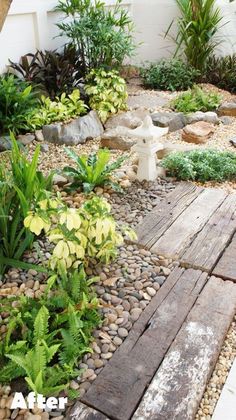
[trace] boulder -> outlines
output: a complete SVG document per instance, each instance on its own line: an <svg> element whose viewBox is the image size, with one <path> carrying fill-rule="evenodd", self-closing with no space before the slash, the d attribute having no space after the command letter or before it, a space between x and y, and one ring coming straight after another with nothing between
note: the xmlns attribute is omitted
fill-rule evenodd
<svg viewBox="0 0 236 420"><path fill-rule="evenodd" d="M132 111L122 112L115 115L109 118L106 123L105 126L106 129L112 129L117 127L118 126L123 126L132 129L136 128L141 125L146 116L149 115L149 111L143 108L142 108Z"/></svg>
<svg viewBox="0 0 236 420"><path fill-rule="evenodd" d="M227 116L236 117L236 102L224 102L218 109L218 115L221 116Z"/></svg>
<svg viewBox="0 0 236 420"><path fill-rule="evenodd" d="M35 140L35 136L32 134L25 134L23 135L18 135L17 140L22 144L25 146L31 143Z"/></svg>
<svg viewBox="0 0 236 420"><path fill-rule="evenodd" d="M131 147L136 143L134 138L131 138L132 134L132 130L122 126L118 126L117 128L111 129L105 131L101 138L101 145L102 147L106 147L110 149L116 149L125 151L130 150Z"/></svg>
<svg viewBox="0 0 236 420"><path fill-rule="evenodd" d="M187 142L198 144L203 144L207 142L207 141L211 136L214 132L214 126L211 124L207 122L203 121L200 121L186 126L183 130L182 135L182 139Z"/></svg>
<svg viewBox="0 0 236 420"><path fill-rule="evenodd" d="M53 180L52 180L54 185L63 186L68 183L68 182L67 178L59 174L55 173L53 176Z"/></svg>
<svg viewBox="0 0 236 420"><path fill-rule="evenodd" d="M229 141L235 148L236 146L236 136L234 137L232 137Z"/></svg>
<svg viewBox="0 0 236 420"><path fill-rule="evenodd" d="M186 116L186 124L192 124L197 122L202 121L208 122L214 124L219 124L219 119L217 115L217 113L209 111L207 112L197 111L197 112L187 115Z"/></svg>
<svg viewBox="0 0 236 420"><path fill-rule="evenodd" d="M50 124L43 127L43 135L45 141L57 144L76 145L80 143L85 143L86 140L98 137L102 135L104 131L103 125L101 123L96 112L97 111L90 111L86 116L80 117L75 119L70 122L65 124L61 123Z"/></svg>
<svg viewBox="0 0 236 420"><path fill-rule="evenodd" d="M186 125L185 118L184 114L180 112L181 113L171 112L158 112L151 115L152 119L154 125L160 127L167 127L169 128L169 132L173 132L181 129Z"/></svg>
<svg viewBox="0 0 236 420"><path fill-rule="evenodd" d="M194 150L196 150L196 147L193 145L187 144L183 144L168 142L164 142L163 145L164 146L163 149L158 151L157 154L158 159L162 159L170 154L170 153L175 152L188 152Z"/></svg>
<svg viewBox="0 0 236 420"><path fill-rule="evenodd" d="M11 141L10 136L4 136L0 137L0 152L7 151L7 150L11 150Z"/></svg>
<svg viewBox="0 0 236 420"><path fill-rule="evenodd" d="M36 130L35 133L35 137L36 141L41 142L45 141L44 140L44 138L42 130Z"/></svg>

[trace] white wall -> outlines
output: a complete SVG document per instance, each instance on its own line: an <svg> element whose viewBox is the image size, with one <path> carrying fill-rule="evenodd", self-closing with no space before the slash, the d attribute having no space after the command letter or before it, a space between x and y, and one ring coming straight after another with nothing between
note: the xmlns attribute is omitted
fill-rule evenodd
<svg viewBox="0 0 236 420"><path fill-rule="evenodd" d="M52 12L58 0L13 0L9 13L0 36L0 72L5 70L9 58L14 61L19 61L20 56L29 52L33 52L37 49L55 49L63 44L63 39L60 37L55 38L58 32L55 24L59 18L58 13ZM174 50L174 43L169 39L164 39L164 34L170 24L177 15L178 11L175 0L123 0L124 5L128 8L135 24L136 28L136 40L137 44L143 43L138 47L136 56L132 61L137 64L147 61L156 61L163 57L167 57L171 55ZM219 49L219 54L227 54L236 51L236 1L230 4L228 0L217 0L222 9L222 12L225 16L225 21L231 21L222 29L222 33L226 36L225 41ZM106 0L107 6L112 6L116 0Z"/></svg>

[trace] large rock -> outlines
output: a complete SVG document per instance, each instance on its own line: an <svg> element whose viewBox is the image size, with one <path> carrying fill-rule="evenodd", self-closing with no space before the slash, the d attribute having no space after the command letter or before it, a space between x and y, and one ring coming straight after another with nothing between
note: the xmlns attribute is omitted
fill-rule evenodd
<svg viewBox="0 0 236 420"><path fill-rule="evenodd" d="M218 109L218 115L221 116L229 116L236 117L236 102L224 102Z"/></svg>
<svg viewBox="0 0 236 420"><path fill-rule="evenodd" d="M187 125L183 130L182 135L182 139L187 142L198 144L203 144L207 142L207 141L211 136L214 132L214 127L212 124L202 121L193 124Z"/></svg>
<svg viewBox="0 0 236 420"><path fill-rule="evenodd" d="M0 137L0 152L6 151L11 149L11 140L9 136L2 136L4 137Z"/></svg>
<svg viewBox="0 0 236 420"><path fill-rule="evenodd" d="M132 137L132 130L122 126L115 127L117 128L107 130L102 136L101 139L101 146L104 147L111 149L116 149L125 151L130 150L130 149L135 143L135 139L130 137Z"/></svg>
<svg viewBox="0 0 236 420"><path fill-rule="evenodd" d="M19 135L18 134L17 140L22 144L25 146L30 144L31 143L35 140L35 136L33 134L27 133L29 134Z"/></svg>
<svg viewBox="0 0 236 420"><path fill-rule="evenodd" d="M181 129L186 125L185 118L184 114L180 112L181 113L169 112L158 112L151 115L152 119L154 125L160 127L169 127L169 132L173 132Z"/></svg>
<svg viewBox="0 0 236 420"><path fill-rule="evenodd" d="M118 126L123 126L132 129L136 128L141 125L146 116L149 115L149 111L143 108L141 108L136 110L132 111L123 112L115 115L108 119L108 120L105 125L106 130L107 129L112 129L117 127Z"/></svg>
<svg viewBox="0 0 236 420"><path fill-rule="evenodd" d="M173 152L189 152L193 150L196 150L196 146L189 144L183 144L168 142L163 142L163 149L158 151L157 154L158 159L162 159L167 156Z"/></svg>
<svg viewBox="0 0 236 420"><path fill-rule="evenodd" d="M186 120L186 124L192 124L197 122L202 121L208 122L214 124L219 124L220 121L216 113L214 112L209 111L207 112L198 111L196 112L188 115L187 114L185 118Z"/></svg>
<svg viewBox="0 0 236 420"><path fill-rule="evenodd" d="M44 126L43 131L44 140L51 143L71 145L76 145L80 143L84 143L88 139L90 139L98 137L102 135L104 131L103 125L101 123L96 112L92 111L85 116L77 118L66 124L61 123L57 123Z"/></svg>

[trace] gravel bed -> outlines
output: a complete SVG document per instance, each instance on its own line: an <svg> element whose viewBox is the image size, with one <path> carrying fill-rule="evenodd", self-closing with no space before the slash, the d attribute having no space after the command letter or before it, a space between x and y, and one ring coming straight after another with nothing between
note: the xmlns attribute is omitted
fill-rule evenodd
<svg viewBox="0 0 236 420"><path fill-rule="evenodd" d="M197 413L195 420L211 420L213 413L230 370L236 356L236 316L231 325L227 335L220 353L219 357L212 375L208 383Z"/></svg>
<svg viewBox="0 0 236 420"><path fill-rule="evenodd" d="M92 265L87 268L87 274L92 276L97 275L101 278L94 287L99 298L101 316L103 320L101 327L94 331L93 353L86 354L79 366L82 370L82 374L71 382L71 388L79 390L81 397L87 391L90 385L128 335L134 323L159 290L174 267L178 265L178 262L158 256L144 249L140 249L135 245L120 246L118 259L108 266ZM45 289L45 276L33 270L26 272L22 270L11 269L6 276L6 283L0 287L0 296L12 295L16 296L23 295L34 297L39 297ZM65 418L63 413L48 413L38 410L31 412L21 410L10 412L9 408L12 397L10 387L1 387L0 392L0 419L36 420L53 418L57 420ZM3 313L0 322L0 334L4 336L7 329L7 320ZM28 253L25 259L32 262L40 261L39 253ZM47 249L48 245L41 242L43 259L47 259L49 255Z"/></svg>

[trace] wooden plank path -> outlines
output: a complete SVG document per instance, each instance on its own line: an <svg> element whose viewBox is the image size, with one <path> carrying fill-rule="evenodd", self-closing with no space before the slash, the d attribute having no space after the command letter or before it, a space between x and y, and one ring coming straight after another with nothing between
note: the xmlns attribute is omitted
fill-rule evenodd
<svg viewBox="0 0 236 420"><path fill-rule="evenodd" d="M218 189L204 189L189 183L182 183L152 210L138 228L138 245L169 258L178 259L180 266L174 269L156 295L145 309L125 340L98 376L85 395L73 408L68 419L74 420L194 420L196 412L207 382L219 354L225 336L236 311L236 194L228 194Z"/></svg>

